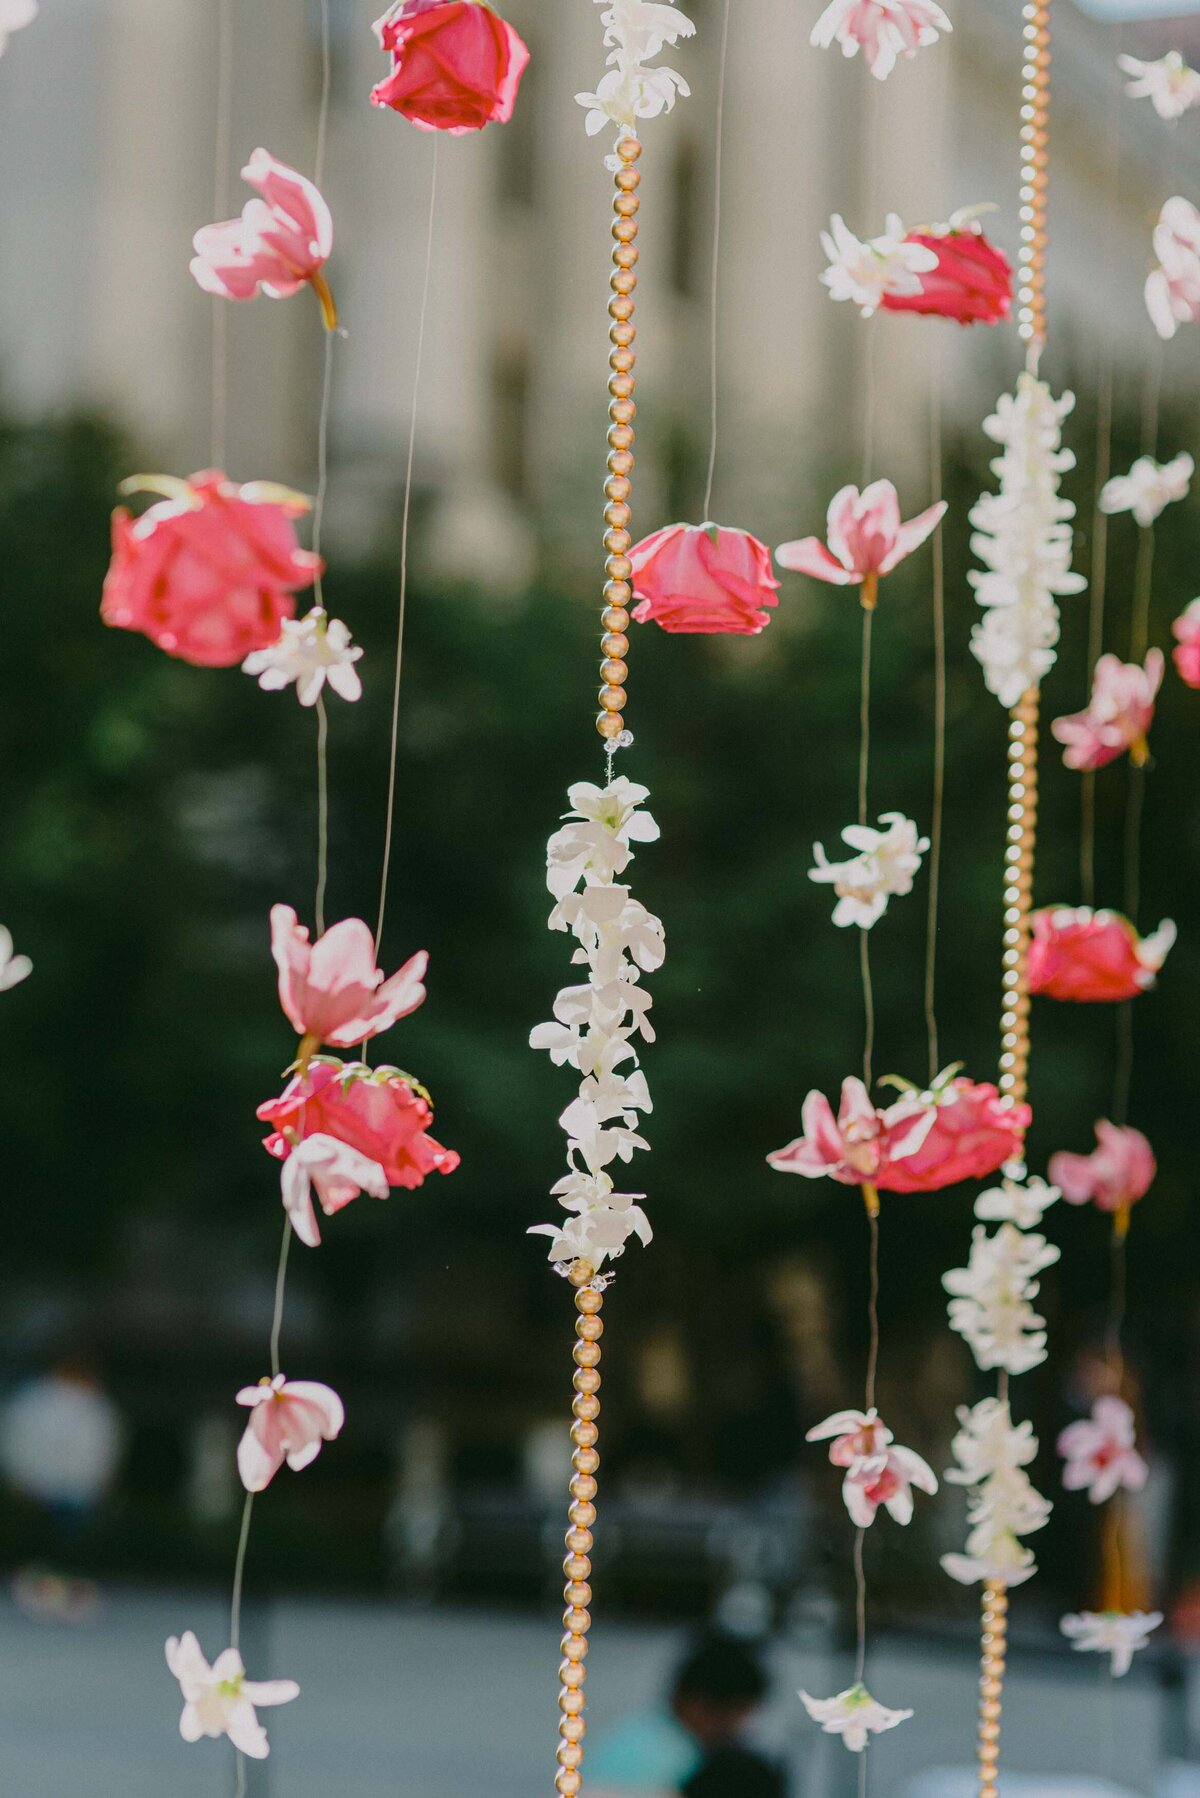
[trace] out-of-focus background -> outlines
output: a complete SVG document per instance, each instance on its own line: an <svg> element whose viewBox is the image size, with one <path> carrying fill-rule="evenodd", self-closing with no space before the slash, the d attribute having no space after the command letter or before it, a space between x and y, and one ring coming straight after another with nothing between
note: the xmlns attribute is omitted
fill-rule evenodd
<svg viewBox="0 0 1200 1798"><path fill-rule="evenodd" d="M50 1473L0 1484L0 1794L142 1798L225 1790L226 1749L182 1745L161 1640L189 1625L219 1649L239 1513L234 1390L263 1372L279 1224L277 1176L253 1116L295 1048L275 998L266 913L280 899L310 918L316 836L313 717L238 674L182 666L97 619L116 482L139 468L184 474L209 462L213 308L186 273L192 231L212 217L218 10L211 0L49 0L0 60L0 557L6 602L0 688L0 914L36 971L4 998L0 1139L8 1222L0 1284L0 1431L33 1393L53 1396L59 1433L36 1448ZM420 416L388 963L430 949L430 1000L387 1044L435 1093L438 1135L464 1157L453 1179L347 1211L291 1263L283 1365L341 1390L350 1424L302 1480L281 1475L259 1508L247 1572L246 1654L252 1670L297 1676L306 1701L277 1716L254 1794L522 1798L551 1784L571 1306L526 1226L552 1216L568 1078L525 1047L563 978L564 939L546 934L542 854L568 782L601 771L591 720L605 392L609 180L572 97L601 72L600 15L583 0L509 0L534 57L511 126L443 142ZM655 981L650 1251L627 1254L609 1302L590 1714L597 1734L664 1690L686 1632L711 1621L766 1642L776 1686L763 1726L805 1798L847 1791L855 1763L804 1718L792 1693L850 1683L850 1532L832 1472L802 1434L861 1389L864 1253L861 1211L836 1187L778 1179L763 1156L796 1134L805 1090L834 1089L861 1053L857 947L805 870L854 813L858 618L845 596L787 576L772 628L757 640L634 639L628 773L650 785L663 841L638 855L638 893L666 921L670 957ZM948 815L938 967L941 1059L995 1072L1005 720L969 656L968 505L989 479L980 422L1019 366L1017 335L883 317L866 326L824 294L819 232L835 209L862 235L994 201L990 234L1016 254L1020 20L1018 0L958 0L954 33L879 87L860 65L807 46L818 0L740 0L731 32L720 288L720 435L714 513L772 543L819 528L830 493L857 474L864 341L876 332L878 462L910 514L928 502L930 388L944 396L950 649ZM1017 1595L1005 1750L1013 1792L1190 1798L1200 1787L1194 1174L1200 699L1169 673L1153 732L1140 922L1181 925L1159 992L1137 1001L1132 1119L1155 1143L1161 1173L1132 1233L1127 1341L1153 1476L1135 1514L1151 1598L1169 1622L1123 1683L1061 1642L1057 1616L1097 1601L1097 1519L1082 1497L1060 1494L1053 1436L1090 1403L1107 1292L1107 1232L1092 1212L1048 1215L1064 1258L1043 1282L1053 1357L1017 1389L1044 1442L1036 1479L1059 1503L1037 1545L1042 1574ZM326 185L337 228L331 274L348 334L334 349L326 599L365 647L361 704L333 702L331 916L374 915L383 823L402 486L433 143L365 99L381 68L366 3L331 0L333 83ZM1121 97L1114 56L1200 49L1197 18L1120 25L1057 4L1049 379L1075 390L1077 565L1088 570L1101 370L1115 345L1114 469L1134 459L1157 345L1140 300L1155 215L1170 192L1200 196L1200 128ZM699 35L675 55L694 96L645 134L639 318L638 531L699 513L708 445L707 343L719 3L692 0ZM918 1713L873 1752L888 1794L948 1798L972 1753L977 1603L936 1569L964 1532L962 1494L947 1488L902 1532L883 1520L868 1540L875 1694ZM881 1408L901 1438L944 1467L955 1408L982 1392L965 1347L946 1330L940 1271L966 1257L972 1193L958 1190L885 1208ZM228 308L228 472L313 489L322 346L306 296ZM235 171L257 145L311 170L320 79L319 9L296 0L237 0L228 213L244 202ZM876 638L873 804L929 822L932 755L930 572L919 556L890 580ZM1088 1146L1115 1076L1111 1012L1036 1004L1032 1160ZM881 1069L924 1080L924 881L874 932ZM1079 783L1048 750L1037 900L1078 903ZM1158 530L1153 640L1195 594L1200 511L1173 506ZM1166 351L1160 453L1197 452L1195 347L1186 330ZM1123 903L1124 765L1098 780L1098 897ZM1051 714L1084 702L1087 600L1067 601ZM1112 525L1106 648L1126 649L1135 531Z"/></svg>

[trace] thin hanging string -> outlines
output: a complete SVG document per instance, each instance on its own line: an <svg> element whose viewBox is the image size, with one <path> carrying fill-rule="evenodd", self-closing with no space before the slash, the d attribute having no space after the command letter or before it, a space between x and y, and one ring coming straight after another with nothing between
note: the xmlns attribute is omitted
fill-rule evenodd
<svg viewBox="0 0 1200 1798"><path fill-rule="evenodd" d="M865 606L862 610L862 639L860 681L860 740L857 813L859 826L866 826L868 811L868 790L870 743L870 710L873 609ZM869 1092L872 1082L875 1024L874 993L870 962L869 929L859 927L859 954L864 1012L863 1081Z"/></svg>
<svg viewBox="0 0 1200 1798"><path fill-rule="evenodd" d="M1111 474L1112 432L1116 338L1115 322L1110 320L1102 342L1098 383L1094 495L1092 514L1092 551L1089 588L1087 687L1084 700L1090 696L1092 675L1103 648L1107 580L1108 516L1101 508L1098 499ZM1121 128L1124 96L1119 61L1123 36L1121 26L1115 23L1110 34L1110 76L1108 119L1109 164L1104 185L1106 228L1103 267L1111 273L1116 258L1121 166ZM1095 904L1096 773L1086 770L1081 777L1080 887L1082 904L1092 908Z"/></svg>
<svg viewBox="0 0 1200 1798"><path fill-rule="evenodd" d="M438 137L434 135L423 281L420 304L405 481L402 508L400 575L395 663L392 700L388 787L378 912L375 933L375 952L378 959L386 908L394 828L400 707L407 592L409 531L421 374L431 278L438 177Z"/></svg>
<svg viewBox="0 0 1200 1798"><path fill-rule="evenodd" d="M936 968L946 763L947 667L944 550L940 528L932 534L932 580L934 660L934 740L932 805L928 859L929 881L927 916L924 1009L927 1036L929 1080L931 1084L940 1069L939 1036L936 1011ZM930 414L930 481L931 503L938 504L943 496L942 465L943 456L942 425L941 362L939 341L931 355L932 394Z"/></svg>
<svg viewBox="0 0 1200 1798"><path fill-rule="evenodd" d="M317 832L317 871L314 911L317 936L323 934L325 927L324 905L328 879L329 833L328 770L328 717L323 695L319 695L314 708L317 722L317 781L318 803ZM328 436L331 400L331 385L335 331L326 331L321 402L318 427L318 478L313 512L312 547L315 555L320 556L323 523L328 485ZM319 566L314 582L314 601L324 611L323 572Z"/></svg>
<svg viewBox="0 0 1200 1798"><path fill-rule="evenodd" d="M721 41L715 126L714 177L714 208L710 296L710 445L702 520L710 521L718 442L718 370L719 324L718 309L723 163L723 139L731 0L725 0Z"/></svg>
<svg viewBox="0 0 1200 1798"><path fill-rule="evenodd" d="M314 184L320 189L323 183L327 141L332 69L329 0L320 0L320 35L321 81L314 167Z"/></svg>
<svg viewBox="0 0 1200 1798"><path fill-rule="evenodd" d="M232 123L233 34L233 0L219 0L217 23L217 88L214 143L213 218L219 220L225 216L228 195ZM213 468L224 470L227 448L226 441L227 429L228 302L215 296L212 302L210 445L210 461Z"/></svg>

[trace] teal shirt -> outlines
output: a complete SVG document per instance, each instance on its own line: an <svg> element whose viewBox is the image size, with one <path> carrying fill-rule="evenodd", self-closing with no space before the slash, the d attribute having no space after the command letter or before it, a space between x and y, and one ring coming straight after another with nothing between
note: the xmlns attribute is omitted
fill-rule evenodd
<svg viewBox="0 0 1200 1798"><path fill-rule="evenodd" d="M674 1792L700 1767L702 1757L694 1740L666 1709L636 1714L602 1732L587 1753L588 1781L618 1791L657 1793Z"/></svg>

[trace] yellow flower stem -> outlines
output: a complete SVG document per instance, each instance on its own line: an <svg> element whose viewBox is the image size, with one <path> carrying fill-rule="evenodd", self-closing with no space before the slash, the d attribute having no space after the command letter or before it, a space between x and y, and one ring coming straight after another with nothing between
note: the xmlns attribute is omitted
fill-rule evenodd
<svg viewBox="0 0 1200 1798"><path fill-rule="evenodd" d="M336 305L332 291L322 272L318 270L309 277L309 281L320 302L324 328L328 332L336 331L338 324L338 315Z"/></svg>
<svg viewBox="0 0 1200 1798"><path fill-rule="evenodd" d="M876 608L878 594L878 575L872 572L864 575L860 588L860 600L863 610L872 611Z"/></svg>

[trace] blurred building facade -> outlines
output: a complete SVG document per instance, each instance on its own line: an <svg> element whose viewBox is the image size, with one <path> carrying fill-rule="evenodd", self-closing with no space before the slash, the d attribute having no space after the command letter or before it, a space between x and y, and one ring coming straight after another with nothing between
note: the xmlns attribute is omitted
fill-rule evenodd
<svg viewBox="0 0 1200 1798"><path fill-rule="evenodd" d="M360 539L388 523L404 468L431 178L436 157L438 198L417 453L419 484L434 503L426 545L448 572L514 585L528 574L535 535L562 557L588 557L603 428L609 179L573 94L594 86L602 67L599 11L586 0L509 0L507 11L529 41L533 58L511 126L438 143L366 101L384 66L370 30L370 0L330 0L334 88L325 183L337 229L331 273L349 336L335 347L332 530ZM808 47L817 0L741 0L731 29L720 282L720 449L714 509L772 540L806 524L858 429L865 334L875 336L878 451L916 502L925 492L925 415L935 359L952 421L978 419L1018 364L1016 337L886 317L865 326L820 287L820 232L835 207L865 237L894 209L911 223L994 201L994 236L1016 251L1020 0L955 9L955 33L878 85L861 64ZM7 277L0 321L0 398L21 416L84 404L112 411L160 466L187 470L209 462L213 308L187 276L191 231L212 217L219 9L213 0L59 0L13 43L0 68L0 234ZM1200 190L1200 154L1145 103L1124 100L1112 75L1119 31L1061 0L1056 19L1052 290L1055 345L1091 351L1112 330L1132 374L1154 348L1140 296L1156 209L1168 192ZM652 529L681 498L671 472L707 449L709 274L721 0L692 0L699 35L673 55L694 95L646 132L638 319L643 433L638 522ZM230 472L312 486L321 356L316 308L305 300L227 307ZM320 80L320 12L315 0L233 0L232 162L222 213L244 203L237 170L257 144L311 172ZM1195 20L1142 26L1124 45L1152 55L1197 35ZM1120 114L1120 199L1113 209L1114 133Z"/></svg>

